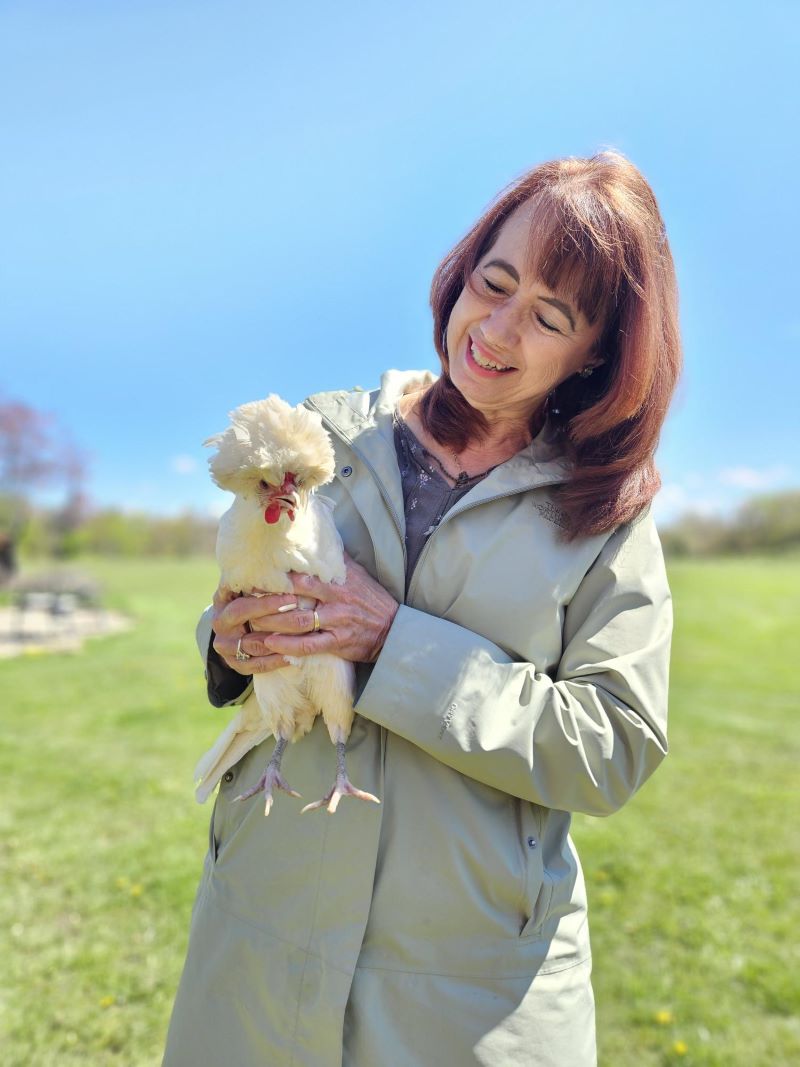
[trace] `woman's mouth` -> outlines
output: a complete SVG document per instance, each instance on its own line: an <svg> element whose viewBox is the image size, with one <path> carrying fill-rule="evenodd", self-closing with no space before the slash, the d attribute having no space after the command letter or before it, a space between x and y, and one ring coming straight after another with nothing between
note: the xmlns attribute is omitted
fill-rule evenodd
<svg viewBox="0 0 800 1067"><path fill-rule="evenodd" d="M515 368L506 365L485 353L473 339L468 337L467 352L467 361L471 368L483 376L494 377L512 372Z"/></svg>

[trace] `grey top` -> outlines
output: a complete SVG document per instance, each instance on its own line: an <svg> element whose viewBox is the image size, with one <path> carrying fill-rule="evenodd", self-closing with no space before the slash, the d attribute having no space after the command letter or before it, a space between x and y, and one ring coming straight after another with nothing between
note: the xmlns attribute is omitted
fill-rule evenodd
<svg viewBox="0 0 800 1067"><path fill-rule="evenodd" d="M428 538L447 512L474 486L487 476L493 468L473 476L462 472L451 486L440 463L419 441L396 410L394 425L394 441L402 482L406 528L406 593L416 564ZM230 669L209 644L206 670L208 697L212 705L220 707L233 700L249 685L251 678Z"/></svg>
<svg viewBox="0 0 800 1067"><path fill-rule="evenodd" d="M416 564L428 538L447 512L473 487L489 474L488 470L471 477L462 471L454 485L450 484L439 461L423 446L396 410L394 425L395 445L402 482L406 528L405 538L406 550L406 593Z"/></svg>

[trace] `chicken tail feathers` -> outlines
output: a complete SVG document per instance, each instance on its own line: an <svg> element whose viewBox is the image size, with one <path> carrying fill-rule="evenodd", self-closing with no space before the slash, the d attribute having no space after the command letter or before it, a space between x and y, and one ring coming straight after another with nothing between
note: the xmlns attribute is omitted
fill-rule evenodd
<svg viewBox="0 0 800 1067"><path fill-rule="evenodd" d="M227 770L236 764L250 750L260 744L273 733L269 727L241 731L234 720L223 732L212 747L199 761L194 772L194 779L197 784L195 795L197 802L202 804L213 791Z"/></svg>

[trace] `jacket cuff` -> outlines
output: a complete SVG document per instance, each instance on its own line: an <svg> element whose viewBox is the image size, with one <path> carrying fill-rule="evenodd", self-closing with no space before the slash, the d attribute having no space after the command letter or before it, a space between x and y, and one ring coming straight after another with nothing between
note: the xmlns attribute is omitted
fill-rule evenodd
<svg viewBox="0 0 800 1067"><path fill-rule="evenodd" d="M252 688L252 676L245 676L229 667L215 651L209 642L206 666L207 691L209 702L215 707L224 707L229 705L242 703Z"/></svg>
<svg viewBox="0 0 800 1067"><path fill-rule="evenodd" d="M200 654L206 663L205 672L208 700L215 707L223 707L233 704L242 704L252 689L252 677L243 675L229 667L214 650L212 644L214 635L211 626L212 607L208 607L200 618L196 630L196 638Z"/></svg>

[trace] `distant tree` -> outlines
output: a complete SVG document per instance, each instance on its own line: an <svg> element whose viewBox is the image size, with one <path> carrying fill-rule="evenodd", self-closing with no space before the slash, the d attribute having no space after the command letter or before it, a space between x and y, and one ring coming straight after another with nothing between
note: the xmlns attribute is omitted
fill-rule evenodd
<svg viewBox="0 0 800 1067"><path fill-rule="evenodd" d="M728 533L728 528L722 519L702 515L695 513L687 513L660 532L662 543L667 554L673 556L712 555L725 550Z"/></svg>
<svg viewBox="0 0 800 1067"><path fill-rule="evenodd" d="M684 515L661 531L661 538L666 554L673 556L705 556L728 553L778 552L800 548L800 489L756 496L748 500L730 518L706 517L691 513Z"/></svg>
<svg viewBox="0 0 800 1067"><path fill-rule="evenodd" d="M757 549L778 550L800 546L800 490L757 496L744 503L736 514L730 530L730 546L735 551L750 551Z"/></svg>
<svg viewBox="0 0 800 1067"><path fill-rule="evenodd" d="M30 488L49 480L62 469L59 462L54 435L54 421L52 416L38 411L28 405L17 402L1 402L0 407L0 491L9 496L26 496Z"/></svg>
<svg viewBox="0 0 800 1067"><path fill-rule="evenodd" d="M76 521L76 506L80 498L85 472L85 458L52 416L18 401L0 400L0 543L3 560L10 563L11 574L15 566L16 548L32 515L32 494L46 484L65 482L68 489L69 515L64 520L67 527L73 528Z"/></svg>

